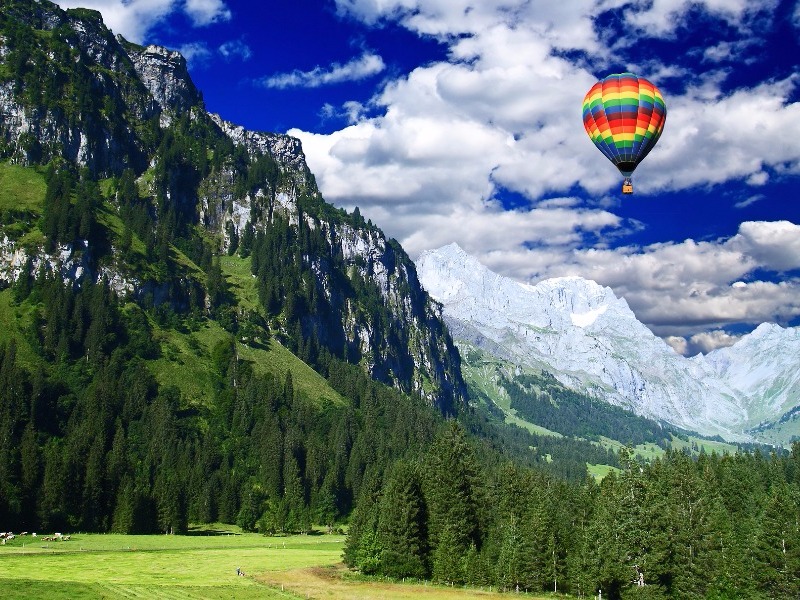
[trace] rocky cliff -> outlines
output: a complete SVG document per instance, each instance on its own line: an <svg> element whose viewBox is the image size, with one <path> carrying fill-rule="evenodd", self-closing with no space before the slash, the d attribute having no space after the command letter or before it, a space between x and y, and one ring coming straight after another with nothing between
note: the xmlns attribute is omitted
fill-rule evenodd
<svg viewBox="0 0 800 600"><path fill-rule="evenodd" d="M433 303L420 287L413 264L397 243L387 240L380 230L325 203L309 170L299 141L286 135L248 131L206 111L180 54L157 46L140 47L112 34L93 10L62 10L46 0L0 0L0 59L0 158L23 165L52 164L85 168L94 179L134 172L142 198L123 201L119 191L106 200L121 217L136 209L157 233L145 246L169 239L161 255L164 265L159 276L138 272L119 247L127 245L111 230L104 251L87 240L66 241L53 255L0 233L0 278L11 284L31 255L36 265L46 261L67 280L106 277L120 294L135 296L143 290L185 286L164 281L164 271L177 280L197 284L204 276L175 258L175 244L187 248L213 240L214 252L234 254L241 240L249 240L242 256L280 229L288 240L273 270L253 271L263 289L281 290L270 309L277 332L298 338L298 346L320 345L359 364L377 379L420 396L450 413L465 399L458 355ZM272 285L276 269L304 280ZM306 311L294 315L296 290L300 290ZM194 234L198 225L209 235ZM175 295L160 293L166 302ZM294 264L293 271L279 265Z"/></svg>

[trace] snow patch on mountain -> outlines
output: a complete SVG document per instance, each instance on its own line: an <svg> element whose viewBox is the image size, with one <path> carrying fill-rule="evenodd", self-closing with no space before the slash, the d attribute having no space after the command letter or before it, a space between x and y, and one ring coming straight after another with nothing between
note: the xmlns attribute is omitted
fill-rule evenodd
<svg viewBox="0 0 800 600"><path fill-rule="evenodd" d="M611 289L578 277L553 278L531 286L493 273L455 244L423 253L417 262L418 277L429 294L443 305L443 314L454 337L517 364L549 370L563 383L650 418L709 435L720 435L729 440L753 440L750 429L776 420L800 404L800 331L764 324L733 346L690 358L681 356L637 319L624 299L617 298Z"/></svg>
<svg viewBox="0 0 800 600"><path fill-rule="evenodd" d="M583 313L573 313L570 315L573 325L583 328L590 326L596 321L599 316L606 312L607 306L603 305Z"/></svg>

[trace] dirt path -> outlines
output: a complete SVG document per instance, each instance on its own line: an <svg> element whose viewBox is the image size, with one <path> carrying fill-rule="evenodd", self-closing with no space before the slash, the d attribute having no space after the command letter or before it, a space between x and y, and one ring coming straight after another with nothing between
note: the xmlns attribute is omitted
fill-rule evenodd
<svg viewBox="0 0 800 600"><path fill-rule="evenodd" d="M375 581L362 581L347 578L348 570L342 564L330 567L316 567L264 573L255 578L259 581L305 598L320 600L463 600L471 598L478 598L482 600L508 600L508 594L502 594L485 590L456 588L430 585L394 583ZM530 600L534 599L530 596L526 596Z"/></svg>

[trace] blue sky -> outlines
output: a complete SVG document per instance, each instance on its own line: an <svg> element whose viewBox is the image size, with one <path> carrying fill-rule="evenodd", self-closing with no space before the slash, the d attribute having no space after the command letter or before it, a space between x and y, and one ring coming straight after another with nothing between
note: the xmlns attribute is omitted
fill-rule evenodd
<svg viewBox="0 0 800 600"><path fill-rule="evenodd" d="M252 3L235 0L63 0L61 7L82 5L100 10L111 29L138 43L155 43L182 50L209 109L248 129L286 132L299 138L326 200L350 210L356 206L415 257L423 250L455 242L497 272L531 283L553 276L578 275L598 281L626 299L639 318L681 352L691 353L729 344L761 321L797 325L800 309L800 0L321 0ZM649 79L661 89L669 109L663 138L634 174L635 196L621 198L619 173L588 140L581 122L582 97L598 78L626 69Z"/></svg>

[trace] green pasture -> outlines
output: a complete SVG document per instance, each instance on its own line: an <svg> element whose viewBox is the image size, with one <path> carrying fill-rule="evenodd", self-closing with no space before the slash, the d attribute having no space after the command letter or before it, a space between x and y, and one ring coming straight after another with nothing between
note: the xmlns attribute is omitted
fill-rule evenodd
<svg viewBox="0 0 800 600"><path fill-rule="evenodd" d="M587 470L590 476L592 476L595 480L599 482L607 475L612 471L618 473L622 471L615 467L609 465L601 464L593 464L587 463Z"/></svg>
<svg viewBox="0 0 800 600"><path fill-rule="evenodd" d="M5 598L181 598L187 599L260 598L278 598L295 597L256 580L272 572L334 565L340 562L344 536L314 535L269 538L256 534L223 534L205 535L198 531L197 535L175 536L158 535L138 536L91 534L72 534L70 541L44 542L28 536L20 537L0 548L0 587ZM236 568L241 568L246 575L237 577Z"/></svg>
<svg viewBox="0 0 800 600"><path fill-rule="evenodd" d="M651 443L645 443L633 447L633 453L634 457L639 457L648 462L660 457L664 455L664 450L655 444ZM609 448L618 453L623 448L627 446L616 440L611 439L604 436L599 436L599 443L602 447Z"/></svg>
<svg viewBox="0 0 800 600"><path fill-rule="evenodd" d="M0 232L26 247L36 246L42 243L43 238L37 226L46 190L46 186L41 169L28 168L6 162L0 162Z"/></svg>
<svg viewBox="0 0 800 600"><path fill-rule="evenodd" d="M161 345L162 356L148 363L158 382L163 385L174 385L179 388L187 404L197 406L206 404L214 394L214 369L211 354L215 345L230 335L216 321L205 321L194 331L161 328L152 322L154 339ZM285 380L287 372L291 371L295 391L321 406L332 404L341 406L346 402L336 391L331 388L323 377L299 359L274 338L266 343L255 347L237 343L237 351L239 358L250 363L255 372L261 374L271 374L279 383Z"/></svg>
<svg viewBox="0 0 800 600"><path fill-rule="evenodd" d="M37 169L11 164L7 162L0 162L0 212L9 209L17 211L30 211L37 214L41 213L42 205L46 190L46 186L43 173Z"/></svg>
<svg viewBox="0 0 800 600"><path fill-rule="evenodd" d="M182 536L162 535L71 534L70 541L45 542L40 537L22 536L0 547L0 588L4 599L142 599L221 600L234 599L329 598L335 600L437 600L479 598L497 600L510 597L490 588L465 588L433 585L425 582L407 582L362 577L349 571L341 565L344 535L311 535L271 537L239 532L228 526L209 526ZM525 594L528 599L554 598L558 596ZM237 576L237 567L246 575Z"/></svg>
<svg viewBox="0 0 800 600"><path fill-rule="evenodd" d="M38 368L41 359L37 355L27 338L28 331L33 321L33 308L29 305L18 305L14 302L12 289L0 290L0 322L2 326L0 330L0 347L8 344L13 337L16 341L17 355L23 365L31 369Z"/></svg>
<svg viewBox="0 0 800 600"><path fill-rule="evenodd" d="M738 447L734 444L701 438L696 436L689 436L688 442L674 436L672 436L671 444L673 448L680 450L689 449L696 455L699 451L703 451L708 454L715 452L720 455L726 453L731 454L735 454Z"/></svg>
<svg viewBox="0 0 800 600"><path fill-rule="evenodd" d="M241 307L254 311L261 311L261 303L258 296L255 280L251 271L251 257L243 259L235 255L233 256L220 256L220 266L227 281L233 293L237 298Z"/></svg>

